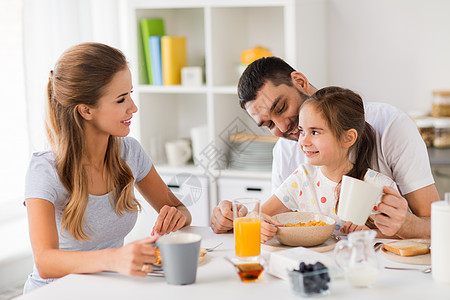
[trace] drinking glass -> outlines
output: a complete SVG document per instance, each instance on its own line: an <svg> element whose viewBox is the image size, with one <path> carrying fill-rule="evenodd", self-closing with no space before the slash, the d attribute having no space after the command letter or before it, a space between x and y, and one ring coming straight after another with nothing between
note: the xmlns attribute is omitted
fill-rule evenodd
<svg viewBox="0 0 450 300"><path fill-rule="evenodd" d="M242 198L233 200L232 203L234 222L235 250L236 256L241 257L256 257L260 255L261 243L261 231L260 208L261 201L259 199L251 198Z"/></svg>

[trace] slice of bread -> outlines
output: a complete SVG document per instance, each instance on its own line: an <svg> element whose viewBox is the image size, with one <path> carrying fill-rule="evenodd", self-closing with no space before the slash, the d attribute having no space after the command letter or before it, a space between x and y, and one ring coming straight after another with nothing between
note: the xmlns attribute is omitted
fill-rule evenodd
<svg viewBox="0 0 450 300"><path fill-rule="evenodd" d="M429 247L427 244L418 242L417 241L407 240L400 240L402 241L397 241L388 243L384 245L384 249L391 252L401 256L412 256L426 254L429 252Z"/></svg>

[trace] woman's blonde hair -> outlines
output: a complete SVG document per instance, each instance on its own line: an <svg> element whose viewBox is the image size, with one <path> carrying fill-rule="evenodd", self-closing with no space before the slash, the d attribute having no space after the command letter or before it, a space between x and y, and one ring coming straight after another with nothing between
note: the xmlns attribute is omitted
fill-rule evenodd
<svg viewBox="0 0 450 300"><path fill-rule="evenodd" d="M48 112L46 126L49 141L56 158L56 168L60 179L69 194L62 216L61 230L67 230L77 241L86 240L90 238L86 231L85 224L85 214L89 199L87 174L82 164L82 157L86 150L86 144L82 119L77 107L82 104L94 107L98 106L98 101L106 91L106 87L118 72L128 68L126 59L122 52L109 46L98 43L84 43L69 48L59 58L54 68L50 73L47 89L48 93ZM141 207L134 197L133 188L134 178L131 170L120 155L122 139L110 135L104 162L107 175L108 190L112 192L111 203L118 215L122 216L124 211L137 212Z"/></svg>

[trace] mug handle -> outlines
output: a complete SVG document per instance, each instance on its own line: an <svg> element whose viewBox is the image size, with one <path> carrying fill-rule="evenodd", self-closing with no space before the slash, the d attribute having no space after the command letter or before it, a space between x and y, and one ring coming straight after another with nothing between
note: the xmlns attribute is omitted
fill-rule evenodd
<svg viewBox="0 0 450 300"><path fill-rule="evenodd" d="M191 157L192 153L191 147L189 145L185 145L187 146L182 150L184 150L183 153L182 159L185 164Z"/></svg>
<svg viewBox="0 0 450 300"><path fill-rule="evenodd" d="M381 212L377 211L377 207L382 201L383 196L387 194L383 192L382 192L375 203L372 209L371 214L371 215L380 214L380 213Z"/></svg>

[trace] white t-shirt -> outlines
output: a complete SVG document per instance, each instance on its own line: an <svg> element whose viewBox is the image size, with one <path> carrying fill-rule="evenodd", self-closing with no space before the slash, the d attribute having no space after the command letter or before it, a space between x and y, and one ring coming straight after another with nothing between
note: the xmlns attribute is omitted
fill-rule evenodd
<svg viewBox="0 0 450 300"><path fill-rule="evenodd" d="M337 216L337 212L335 208L336 204L336 191L337 183L327 178L321 171L319 166L315 166L307 164L302 164L288 177L274 193L283 204L289 209L296 211L319 213L333 218L336 222L334 234L341 235L340 230L345 222ZM391 186L396 188L395 182L386 176L373 170L369 169L364 176L364 181L378 186Z"/></svg>
<svg viewBox="0 0 450 300"><path fill-rule="evenodd" d="M376 157L374 157L371 168L393 179L396 183L401 194L404 195L434 183L427 151L426 146L421 137L414 122L403 112L390 104L371 102L365 102L365 117L367 122L373 126L376 134ZM276 144L273 151L272 182L272 191L275 191L282 183L300 164L304 163L304 156L297 142L288 139L280 138Z"/></svg>

